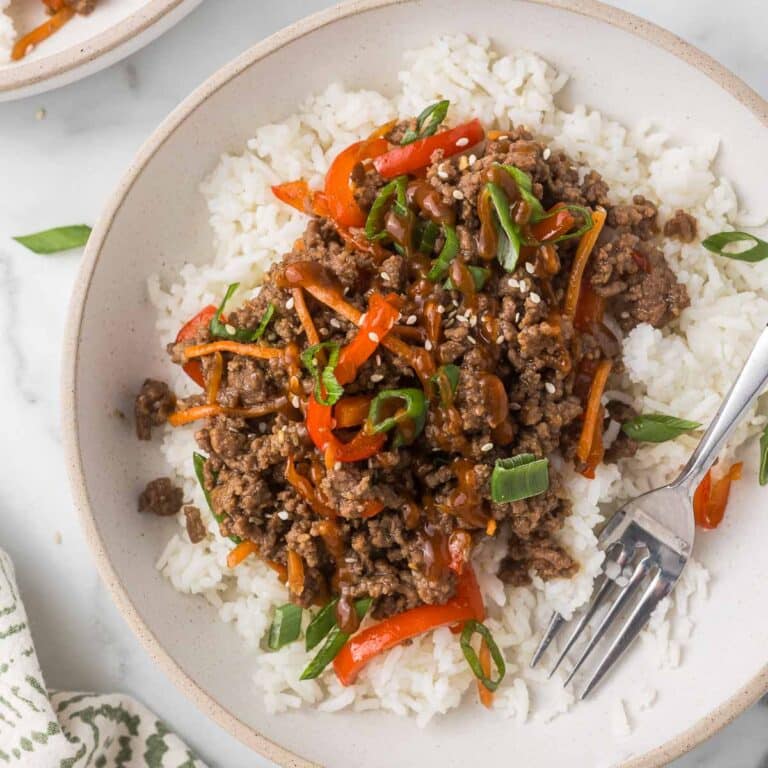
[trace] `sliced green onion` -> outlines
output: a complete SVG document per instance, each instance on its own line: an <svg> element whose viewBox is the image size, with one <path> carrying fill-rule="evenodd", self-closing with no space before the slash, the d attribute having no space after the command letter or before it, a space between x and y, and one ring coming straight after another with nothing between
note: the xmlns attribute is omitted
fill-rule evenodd
<svg viewBox="0 0 768 768"><path fill-rule="evenodd" d="M455 228L448 225L443 225L443 232L445 241L438 256L433 262L427 276L430 280L435 281L442 279L446 275L451 263L458 253L459 247L458 237Z"/></svg>
<svg viewBox="0 0 768 768"><path fill-rule="evenodd" d="M537 459L533 454L527 453L504 459L497 459L491 478L491 493L492 501L498 503L507 503L533 497L545 492L549 487L549 463L547 458Z"/></svg>
<svg viewBox="0 0 768 768"><path fill-rule="evenodd" d="M334 598L319 611L311 621L307 627L305 638L307 651L312 650L320 641L324 639L331 630L336 624L335 608L338 602L338 598Z"/></svg>
<svg viewBox="0 0 768 768"><path fill-rule="evenodd" d="M509 202L502 188L491 181L485 185L495 209L499 225L499 241L497 257L502 267L508 272L512 272L516 267L520 252L521 242L521 236L519 228L510 215L509 208Z"/></svg>
<svg viewBox="0 0 768 768"><path fill-rule="evenodd" d="M401 145L406 145L420 139L433 135L446 116L450 104L449 100L441 100L425 108L417 118L417 127L416 131L410 130L406 132L401 140Z"/></svg>
<svg viewBox="0 0 768 768"><path fill-rule="evenodd" d="M193 452L193 464L195 475L202 490L207 504L216 521L221 525L224 515L220 515L215 512L212 504L210 494L205 485L204 478L204 468L207 458L198 452ZM230 540L237 544L241 542L240 538L234 535L230 535Z"/></svg>
<svg viewBox="0 0 768 768"><path fill-rule="evenodd" d="M706 238L701 244L710 251L726 258L753 263L762 261L768 257L768 243L752 234L738 231L729 231L715 234ZM725 249L729 244L737 242L750 242L755 243L753 247L741 252L735 252Z"/></svg>
<svg viewBox="0 0 768 768"><path fill-rule="evenodd" d="M506 667L503 655L495 641L490 631L483 623L471 619L465 622L460 641L462 651L473 673L483 686L492 692L496 691L506 674ZM472 638L475 633L480 634L486 643L497 669L498 678L494 680L486 676L477 654L471 644Z"/></svg>
<svg viewBox="0 0 768 768"><path fill-rule="evenodd" d="M290 603L276 607L273 621L269 630L267 646L272 650L278 650L284 646L298 639L301 631L302 609L300 606Z"/></svg>
<svg viewBox="0 0 768 768"><path fill-rule="evenodd" d="M422 431L426 422L427 408L427 402L423 390L416 388L382 390L371 402L367 419L367 430L373 434L385 432L397 427L397 433L393 442L393 447L410 444ZM385 401L396 399L404 401L404 409L399 410L395 415L381 420L381 411ZM404 431L404 422L409 422L410 426Z"/></svg>
<svg viewBox="0 0 768 768"><path fill-rule="evenodd" d="M349 638L349 634L342 632L334 622L334 626L329 631L321 648L300 676L300 680L314 679L319 676L328 664L332 662ZM362 620L372 604L372 598L363 598L355 602L355 608L358 618Z"/></svg>
<svg viewBox="0 0 768 768"><path fill-rule="evenodd" d="M393 197L396 212L402 216L406 216L408 212L406 196L408 177L404 175L394 179L380 189L368 214L365 224L365 235L371 241L379 240L389 236L384 227L384 219L387 205Z"/></svg>
<svg viewBox="0 0 768 768"><path fill-rule="evenodd" d="M546 242L552 244L575 238L579 238L593 228L594 224L591 210L586 207L574 204L566 204L564 207L568 210L581 216L583 223L578 229L560 236L552 240ZM551 211L549 215L556 215Z"/></svg>
<svg viewBox="0 0 768 768"><path fill-rule="evenodd" d="M86 244L92 229L86 225L72 225L49 229L28 235L13 237L15 241L37 254L46 255L53 254L81 247Z"/></svg>
<svg viewBox="0 0 768 768"><path fill-rule="evenodd" d="M762 434L760 440L760 456L759 479L760 486L768 484L768 424Z"/></svg>
<svg viewBox="0 0 768 768"><path fill-rule="evenodd" d="M425 223L422 229L418 249L421 253L430 254L433 249L438 236L440 232L440 227L434 222L430 220Z"/></svg>
<svg viewBox="0 0 768 768"><path fill-rule="evenodd" d="M216 313L210 322L210 330L212 335L217 338L223 338L240 342L254 342L259 340L264 333L275 311L274 305L270 302L256 330L252 331L247 329L235 329L223 322L222 317L225 306L238 288L240 283L232 283L228 288Z"/></svg>
<svg viewBox="0 0 768 768"><path fill-rule="evenodd" d="M454 364L447 364L439 367L437 372L430 377L430 380L435 387L444 405L450 404L446 400L447 396L443 396L443 391L439 383L443 377L446 380L450 389L450 399L452 400L456 393L458 386L460 374L460 368Z"/></svg>
<svg viewBox="0 0 768 768"><path fill-rule="evenodd" d="M501 167L511 175L517 182L521 197L531 208L531 220L534 222L547 218L547 214L538 198L533 194L533 184L531 176L517 167L510 165L501 165Z"/></svg>
<svg viewBox="0 0 768 768"><path fill-rule="evenodd" d="M476 291L481 291L485 285L491 273L489 269L472 265L468 265L468 269L472 277ZM450 276L444 283L444 287L449 290L455 290L456 288Z"/></svg>
<svg viewBox="0 0 768 768"><path fill-rule="evenodd" d="M661 443L675 438L692 430L699 429L702 425L698 422L686 420L671 416L656 413L656 414L641 415L624 423L621 430L635 441L642 442Z"/></svg>
<svg viewBox="0 0 768 768"><path fill-rule="evenodd" d="M310 346L301 354L300 358L303 364L313 378L314 382L314 395L317 402L322 405L333 405L339 400L345 389L339 384L334 372L339 360L340 346L337 342L327 341ZM315 357L321 349L329 349L328 360L320 373ZM323 396L323 387L326 391Z"/></svg>

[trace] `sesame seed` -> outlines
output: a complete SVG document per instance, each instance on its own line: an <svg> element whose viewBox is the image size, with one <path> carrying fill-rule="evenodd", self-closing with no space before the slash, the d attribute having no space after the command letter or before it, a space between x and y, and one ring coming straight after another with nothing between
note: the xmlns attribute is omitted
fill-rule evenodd
<svg viewBox="0 0 768 768"><path fill-rule="evenodd" d="M324 336L328 336L329 332L327 328L321 327L318 332L319 332L319 335Z"/></svg>
<svg viewBox="0 0 768 768"><path fill-rule="evenodd" d="M340 461L336 461L334 464L333 469L336 471L338 471L342 469L342 464Z"/></svg>
<svg viewBox="0 0 768 768"><path fill-rule="evenodd" d="M500 344L499 345L503 343L505 339L504 335L499 335L496 340L496 344Z"/></svg>
<svg viewBox="0 0 768 768"><path fill-rule="evenodd" d="M468 161L470 166L475 164L474 163L478 160L475 154L471 154L468 159Z"/></svg>
<svg viewBox="0 0 768 768"><path fill-rule="evenodd" d="M624 311L620 315L622 319L626 319L630 316L628 312Z"/></svg>
<svg viewBox="0 0 768 768"><path fill-rule="evenodd" d="M426 340L425 343L424 348L425 346L426 351L431 351L433 347L432 343L430 340Z"/></svg>
<svg viewBox="0 0 768 768"><path fill-rule="evenodd" d="M452 193L452 197L457 200L463 200L464 198L464 194L459 189L455 189Z"/></svg>
<svg viewBox="0 0 768 768"><path fill-rule="evenodd" d="M545 382L545 388L548 393L553 394L555 393L556 389L553 383L549 382Z"/></svg>
<svg viewBox="0 0 768 768"><path fill-rule="evenodd" d="M341 327L339 320L335 318L330 318L329 322L332 327L337 328L337 329Z"/></svg>
<svg viewBox="0 0 768 768"><path fill-rule="evenodd" d="M455 143L456 146L460 147L467 146L469 143L469 138L465 137L460 137Z"/></svg>
<svg viewBox="0 0 768 768"><path fill-rule="evenodd" d="M525 280L521 280L519 285L519 289L521 293L525 293L527 292L529 287L526 281Z"/></svg>
<svg viewBox="0 0 768 768"><path fill-rule="evenodd" d="M480 447L481 452L488 452L492 450L494 446L492 442L487 442Z"/></svg>
<svg viewBox="0 0 768 768"><path fill-rule="evenodd" d="M497 141L504 141L508 140L509 137L506 135L502 135L496 138Z"/></svg>
<svg viewBox="0 0 768 768"><path fill-rule="evenodd" d="M364 324L367 317L367 313L363 313L360 317L358 323L359 327L360 326Z"/></svg>
<svg viewBox="0 0 768 768"><path fill-rule="evenodd" d="M469 320L469 322L471 327L475 327L477 325L478 319L477 315L472 314Z"/></svg>
<svg viewBox="0 0 768 768"><path fill-rule="evenodd" d="M542 155L543 159L546 160L551 156L551 149L548 147L546 147L543 152Z"/></svg>
<svg viewBox="0 0 768 768"><path fill-rule="evenodd" d="M267 429L267 427L266 423L262 422L258 423L258 428L261 433L266 433Z"/></svg>
<svg viewBox="0 0 768 768"><path fill-rule="evenodd" d="M530 262L526 262L525 267L526 271L530 274L534 274L535 270L535 269L534 265Z"/></svg>
<svg viewBox="0 0 768 768"><path fill-rule="evenodd" d="M382 280L386 281L390 281L391 279L388 273L382 270L381 275Z"/></svg>
<svg viewBox="0 0 768 768"><path fill-rule="evenodd" d="M382 359L380 355L378 354L377 353L375 360L376 358L376 362L377 366L381 366L382 362Z"/></svg>
<svg viewBox="0 0 768 768"><path fill-rule="evenodd" d="M438 314L443 314L445 311L445 307L442 305L438 305L436 310Z"/></svg>
<svg viewBox="0 0 768 768"><path fill-rule="evenodd" d="M285 510L280 510L277 514L278 518L284 521L288 520L289 518L289 513Z"/></svg>
<svg viewBox="0 0 768 768"><path fill-rule="evenodd" d="M286 301L286 305L285 305L287 310L290 310L294 308L294 299L295 298L291 297Z"/></svg>
<svg viewBox="0 0 768 768"><path fill-rule="evenodd" d="M521 316L519 310L517 313L516 311L515 317L514 319L515 323L519 322Z"/></svg>
<svg viewBox="0 0 768 768"><path fill-rule="evenodd" d="M298 396L297 395L293 395L291 399L291 402L294 408L298 409L300 406L300 400Z"/></svg>
<svg viewBox="0 0 768 768"><path fill-rule="evenodd" d="M469 343L473 344L473 345L477 343L475 338L471 336L468 336L467 339Z"/></svg>
<svg viewBox="0 0 768 768"><path fill-rule="evenodd" d="M415 314L411 314L406 320L406 325L414 325L417 321L417 317Z"/></svg>
<svg viewBox="0 0 768 768"><path fill-rule="evenodd" d="M377 373L376 374L372 374L370 378L370 381L374 383L378 383L384 379L384 375Z"/></svg>
<svg viewBox="0 0 768 768"><path fill-rule="evenodd" d="M514 278L509 278L508 283L509 287L515 289L520 287L520 284L518 280Z"/></svg>
<svg viewBox="0 0 768 768"><path fill-rule="evenodd" d="M531 292L530 296L530 300L535 304L539 304L541 301L541 297L535 292Z"/></svg>
<svg viewBox="0 0 768 768"><path fill-rule="evenodd" d="M369 332L368 335L369 340L374 343L379 343L380 339L378 335L374 332Z"/></svg>
<svg viewBox="0 0 768 768"><path fill-rule="evenodd" d="M237 332L236 331L235 327L230 324L226 324L225 326L225 330L230 334L234 334Z"/></svg>
<svg viewBox="0 0 768 768"><path fill-rule="evenodd" d="M446 171L442 170L438 170L437 174L439 178L443 180L447 180L448 178L448 174Z"/></svg>

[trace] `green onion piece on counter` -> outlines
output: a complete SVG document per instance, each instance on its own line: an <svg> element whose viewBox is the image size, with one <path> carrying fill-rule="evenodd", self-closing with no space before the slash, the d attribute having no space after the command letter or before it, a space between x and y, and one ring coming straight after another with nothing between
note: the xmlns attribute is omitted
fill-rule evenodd
<svg viewBox="0 0 768 768"><path fill-rule="evenodd" d="M418 249L421 253L430 254L433 249L438 236L440 232L440 227L434 221L428 221L422 226Z"/></svg>
<svg viewBox="0 0 768 768"><path fill-rule="evenodd" d="M222 520L222 515L218 515L214 510L211 501L210 494L205 485L204 478L204 467L207 460L205 456L197 452L193 452L193 465L195 474L209 508L214 517L221 526ZM228 537L236 544L241 543L241 539L233 535Z"/></svg>
<svg viewBox="0 0 768 768"><path fill-rule="evenodd" d="M547 218L547 214L538 198L533 194L533 183L530 175L516 167L511 165L501 165L501 167L511 175L517 182L521 197L529 206L531 210L531 221L535 222Z"/></svg>
<svg viewBox="0 0 768 768"><path fill-rule="evenodd" d="M392 180L380 189L367 217L364 228L366 236L370 241L381 240L389 235L384 228L384 219L387 205L393 197L395 212L402 216L406 216L408 212L406 195L408 178L403 175Z"/></svg>
<svg viewBox="0 0 768 768"><path fill-rule="evenodd" d="M316 614L307 627L305 638L307 651L312 650L320 641L324 639L331 630L336 624L335 609L339 598L335 598L328 603Z"/></svg>
<svg viewBox="0 0 768 768"><path fill-rule="evenodd" d="M547 458L537 459L533 454L527 453L504 459L497 460L491 476L491 496L493 501L497 503L506 503L533 497L545 492L549 487L549 463Z"/></svg>
<svg viewBox="0 0 768 768"><path fill-rule="evenodd" d="M397 433L393 442L393 447L397 447L410 444L422 431L426 422L427 408L427 402L423 390L416 388L402 388L404 389L383 390L372 400L369 409L366 428L372 434L385 432L397 427ZM392 416L382 419L381 412L386 401L395 399L402 400L404 404L404 409L400 409Z"/></svg>
<svg viewBox="0 0 768 768"><path fill-rule="evenodd" d="M440 367L437 372L430 377L430 382L435 386L443 404L447 405L451 403L456 393L458 386L460 374L460 368L454 364L447 364ZM443 381L447 382L447 389L443 389Z"/></svg>
<svg viewBox="0 0 768 768"><path fill-rule="evenodd" d="M430 280L435 281L444 278L449 268L451 263L458 253L459 247L458 237L455 228L446 224L443 228L445 241L441 250L438 256L433 262L427 276Z"/></svg>
<svg viewBox="0 0 768 768"><path fill-rule="evenodd" d="M333 661L350 636L340 630L335 623L327 635L324 643L316 655L301 674L300 680L314 679L320 675L327 665ZM355 609L358 617L361 621L372 604L372 598L363 598L355 602Z"/></svg>
<svg viewBox="0 0 768 768"><path fill-rule="evenodd" d="M489 629L482 623L472 619L465 622L460 641L462 651L473 673L483 686L492 692L496 691L505 676L506 668L504 658ZM480 634L487 644L492 659L496 666L498 678L494 680L486 676L477 654L471 644L472 638L475 633Z"/></svg>
<svg viewBox="0 0 768 768"><path fill-rule="evenodd" d="M760 454L759 481L760 485L764 485L768 484L768 424L762 434L760 440Z"/></svg>
<svg viewBox="0 0 768 768"><path fill-rule="evenodd" d="M521 242L521 236L519 228L510 215L509 202L502 188L492 182L487 182L486 188L495 209L499 225L499 241L497 258L502 267L508 272L513 272L516 267L520 252Z"/></svg>
<svg viewBox="0 0 768 768"><path fill-rule="evenodd" d="M450 104L449 100L441 100L425 108L417 118L417 127L416 131L410 130L406 132L401 140L400 145L406 145L412 143L413 141L433 135L446 116Z"/></svg>
<svg viewBox="0 0 768 768"><path fill-rule="evenodd" d="M633 440L640 442L661 443L675 438L692 430L696 430L702 426L700 423L662 414L649 414L639 416L626 422L622 426L622 431Z"/></svg>
<svg viewBox="0 0 768 768"><path fill-rule="evenodd" d="M297 640L301 631L302 609L300 606L289 603L276 608L273 620L269 630L267 646L272 650L278 650L284 646Z"/></svg>
<svg viewBox="0 0 768 768"><path fill-rule="evenodd" d="M37 254L47 255L66 251L85 246L92 230L88 225L72 225L49 229L28 235L13 237L15 241Z"/></svg>
<svg viewBox="0 0 768 768"><path fill-rule="evenodd" d="M760 262L768 257L768 243L752 234L738 231L729 231L715 234L708 237L701 244L710 251L724 257L751 263ZM730 244L738 242L750 242L754 243L753 247L740 252L736 252L726 249Z"/></svg>
<svg viewBox="0 0 768 768"><path fill-rule="evenodd" d="M339 360L340 346L337 342L327 341L309 347L301 354L300 358L303 364L313 378L314 382L314 397L320 405L333 405L339 400L345 389L339 384L334 372ZM328 360L320 373L317 365L316 356L323 348L329 350ZM325 387L325 396L322 394Z"/></svg>
<svg viewBox="0 0 768 768"><path fill-rule="evenodd" d="M481 291L490 276L490 271L489 269L472 265L468 265L468 269L472 277L476 291ZM450 277L444 282L444 287L449 290L454 290L456 289L454 284Z"/></svg>
<svg viewBox="0 0 768 768"><path fill-rule="evenodd" d="M262 337L275 311L274 305L270 302L262 317L258 327L252 331L248 329L234 329L223 321L222 317L225 306L239 286L239 283L232 283L228 288L220 305L210 323L210 330L212 335L217 338L222 338L240 342L256 342Z"/></svg>

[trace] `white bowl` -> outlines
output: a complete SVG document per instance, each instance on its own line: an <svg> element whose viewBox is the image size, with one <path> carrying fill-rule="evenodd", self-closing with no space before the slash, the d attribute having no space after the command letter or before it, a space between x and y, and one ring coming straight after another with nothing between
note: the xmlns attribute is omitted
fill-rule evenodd
<svg viewBox="0 0 768 768"><path fill-rule="evenodd" d="M0 65L0 102L26 97L66 85L109 66L130 55L171 28L196 7L203 0L102 0L89 16L77 16L50 38L32 50L20 61ZM45 19L42 3L37 0L23 0L14 4L10 12L16 23L17 32L27 31Z"/></svg>
<svg viewBox="0 0 768 768"><path fill-rule="evenodd" d="M133 397L145 375L162 376L167 364L153 340L153 317L144 282L151 271L170 278L186 259L200 264L211 257L211 235L198 185L224 151L240 150L256 125L291 113L305 96L337 78L352 86L391 90L402 50L422 44L427 36L454 31L491 35L502 50L522 45L536 51L574 77L564 98L588 103L629 124L645 117L663 117L674 134L689 141L717 131L723 136L720 169L735 181L746 209L765 210L768 205L768 163L765 148L768 105L715 62L663 30L624 13L587 0L509 1L369 0L335 8L292 26L251 49L205 83L163 123L139 154L108 206L90 240L74 295L64 364L64 426L73 488L100 570L127 620L158 664L200 707L241 740L282 765L328 764L337 767L434 766L501 765L653 766L665 764L733 718L768 687L768 569L762 543L768 540L768 523L757 484L747 478L736 485L726 522L714 533L699 536L698 555L713 572L713 586L681 668L657 676L658 704L639 718L631 734L617 740L606 721L604 700L623 683L621 670L594 699L552 722L515 725L468 705L421 730L411 721L384 714L326 714L308 711L268 716L241 663L241 642L203 599L181 596L160 578L153 565L174 523L136 514L135 501L143 481L158 474L159 449L136 442L131 424L115 416L116 407L130 414ZM747 467L745 478L755 477L754 467Z"/></svg>

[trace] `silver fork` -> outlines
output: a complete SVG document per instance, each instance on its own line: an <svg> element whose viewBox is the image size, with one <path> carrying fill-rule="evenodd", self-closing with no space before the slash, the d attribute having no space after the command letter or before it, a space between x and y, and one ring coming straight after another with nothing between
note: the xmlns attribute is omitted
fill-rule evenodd
<svg viewBox="0 0 768 768"><path fill-rule="evenodd" d="M575 623L549 674L553 675L585 629L603 608L602 616L564 683L567 686L603 638L620 615L623 622L589 677L580 696L583 700L600 682L644 627L660 601L670 593L679 579L692 553L695 529L692 507L693 493L737 424L768 383L768 327L760 335L747 360L697 447L677 479L668 485L646 493L624 505L609 519L599 535L598 545L606 554L603 571L596 580L591 600ZM554 639L569 622L555 612L531 661L531 668L537 664ZM640 590L640 599L632 600ZM616 578L616 571L625 574Z"/></svg>

